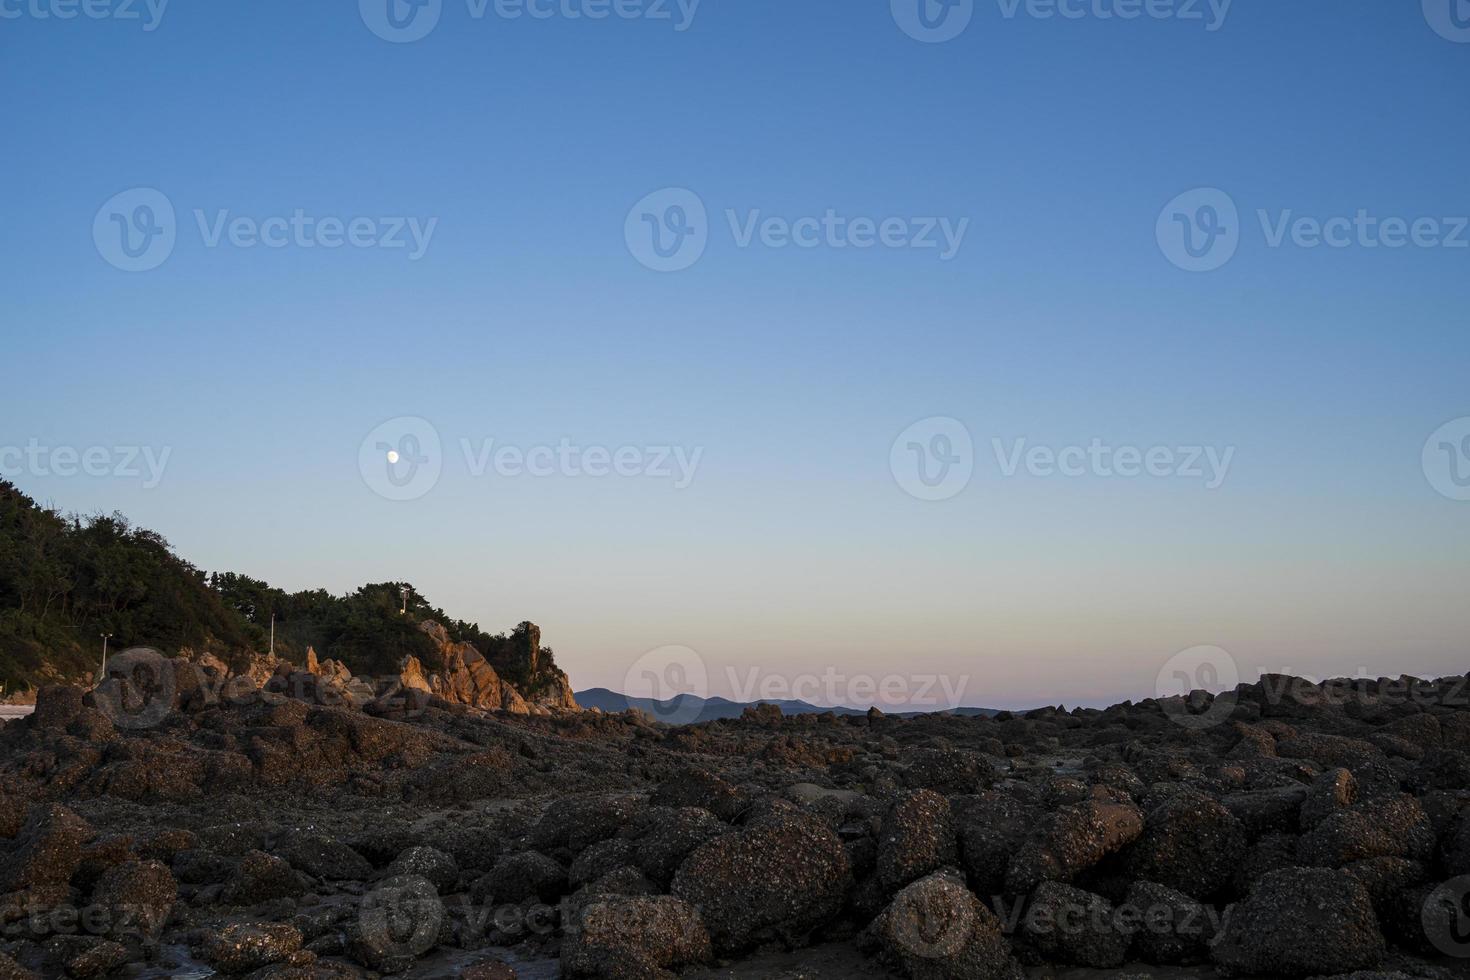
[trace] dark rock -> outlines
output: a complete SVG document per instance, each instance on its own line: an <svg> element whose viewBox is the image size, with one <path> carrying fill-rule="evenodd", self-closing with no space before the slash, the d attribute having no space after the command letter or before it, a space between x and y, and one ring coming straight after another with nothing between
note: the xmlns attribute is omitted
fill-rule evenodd
<svg viewBox="0 0 1470 980"><path fill-rule="evenodd" d="M1303 863L1325 867L1339 867L1350 862L1375 857L1400 857L1423 861L1432 857L1435 845L1434 831L1426 813L1414 797L1401 796L1393 800L1358 805L1350 810L1340 811L1328 817L1301 838L1298 851Z"/></svg>
<svg viewBox="0 0 1470 980"><path fill-rule="evenodd" d="M288 862L291 866L318 879L338 881L359 881L372 877L373 869L369 862L345 843L321 834L291 831L285 834L271 849L274 854Z"/></svg>
<svg viewBox="0 0 1470 980"><path fill-rule="evenodd" d="M435 848L426 846L415 846L404 851L393 860L386 872L389 877L404 875L419 875L430 881L440 893L450 893L458 881L460 872L458 866L453 857Z"/></svg>
<svg viewBox="0 0 1470 980"><path fill-rule="evenodd" d="M1019 802L1009 795L994 791L971 799L956 809L962 863L976 892L982 895L996 895L1004 889L1007 869L1013 854L1018 851L1033 829L1040 815L1035 809Z"/></svg>
<svg viewBox="0 0 1470 980"><path fill-rule="evenodd" d="M1197 791L1182 789L1150 809L1146 817L1144 831L1127 853L1127 868L1130 876L1164 885L1197 899L1206 899L1226 889L1232 880L1235 869L1246 853L1246 837L1240 822L1220 803Z"/></svg>
<svg viewBox="0 0 1470 980"><path fill-rule="evenodd" d="M633 860L639 869L662 888L666 888L678 868L693 851L706 842L731 831L730 827L708 811L694 807L672 808L655 807L640 815L626 832L633 841Z"/></svg>
<svg viewBox="0 0 1470 980"><path fill-rule="evenodd" d="M944 797L930 790L918 790L910 793L892 806L884 819L878 842L876 873L880 888L888 894L946 865L955 863L957 855L956 839L949 802Z"/></svg>
<svg viewBox="0 0 1470 980"><path fill-rule="evenodd" d="M285 960L302 946L301 934L292 926L280 923L240 923L230 925L207 936L203 945L203 957L219 972L227 974L244 974Z"/></svg>
<svg viewBox="0 0 1470 980"><path fill-rule="evenodd" d="M127 947L119 943L93 936L71 935L55 937L46 943L47 956L62 968L68 975L76 980L94 980L105 976L127 961L129 954ZM4 977L4 971L0 968L0 977Z"/></svg>
<svg viewBox="0 0 1470 980"><path fill-rule="evenodd" d="M753 823L740 832L721 836L701 846L687 859L673 878L671 893L697 908L706 925L717 953L730 956L774 937L794 942L838 914L851 883L849 860L839 837L819 821L804 815L778 815Z"/></svg>
<svg viewBox="0 0 1470 980"><path fill-rule="evenodd" d="M448 936L449 923L442 900L430 880L418 875L403 875L383 880L363 898L357 920L350 932L346 951L355 961L372 970L384 973L403 972Z"/></svg>
<svg viewBox="0 0 1470 980"><path fill-rule="evenodd" d="M1067 881L1138 839L1144 831L1145 821L1140 808L1128 803L1116 803L1093 800L1085 803L1064 807L1042 820L1031 836L1013 858L1007 872L1007 886L1014 894L1025 894L1043 881Z"/></svg>
<svg viewBox="0 0 1470 980"><path fill-rule="evenodd" d="M298 874L287 861L260 851L250 851L243 857L230 880L228 889L229 901L238 905L253 905L302 895L304 888Z"/></svg>
<svg viewBox="0 0 1470 980"><path fill-rule="evenodd" d="M90 826L70 810L58 804L43 804L33 808L9 852L0 862L0 895L38 886L65 885L80 864L82 845L93 834Z"/></svg>
<svg viewBox="0 0 1470 980"><path fill-rule="evenodd" d="M1124 906L1132 920L1131 924L1137 956L1148 963L1159 965L1191 964L1209 960L1209 944L1214 940L1219 925L1215 909L1204 905L1177 891L1151 882L1137 881L1130 886Z"/></svg>
<svg viewBox="0 0 1470 980"><path fill-rule="evenodd" d="M906 886L870 925L862 938L863 945L879 953L883 959L911 980L1021 980L1023 974L1010 949L996 915L977 900L957 877L939 872Z"/></svg>
<svg viewBox="0 0 1470 980"><path fill-rule="evenodd" d="M975 794L990 788L998 777L995 769L983 755L970 751L946 747L918 749L908 757L909 767L904 774L905 785L913 788L930 790L944 795Z"/></svg>
<svg viewBox="0 0 1470 980"><path fill-rule="evenodd" d="M31 723L37 731L58 732L64 730L82 712L84 691L81 687L49 685L38 689L34 712L31 716Z"/></svg>
<svg viewBox="0 0 1470 980"><path fill-rule="evenodd" d="M176 882L170 870L159 861L149 861L125 863L104 873L93 892L92 902L109 926L109 934L114 937L132 935L147 939L157 938L167 921L178 895Z"/></svg>
<svg viewBox="0 0 1470 980"><path fill-rule="evenodd" d="M1114 907L1101 896L1055 881L1045 881L1035 889L1028 904L1024 921L1024 935L1048 960L1102 969L1120 967L1126 960L1132 937L1126 923L1119 918Z"/></svg>
<svg viewBox="0 0 1470 980"><path fill-rule="evenodd" d="M561 949L561 964L566 976L632 980L668 976L664 971L707 962L712 958L711 939L697 912L687 903L671 896L614 896L598 899L586 908L574 933Z"/></svg>
<svg viewBox="0 0 1470 980"><path fill-rule="evenodd" d="M1345 769L1330 769L1315 777L1309 787L1301 809L1299 826L1302 832L1310 831L1329 816L1349 808L1358 800L1357 782L1352 773Z"/></svg>
<svg viewBox="0 0 1470 980"><path fill-rule="evenodd" d="M1290 977L1324 975L1371 968L1381 960L1385 946L1368 893L1355 877L1340 871L1318 868L1277 871L1260 880L1247 898L1230 909L1222 936L1213 949L1213 957L1218 966L1232 972Z"/></svg>
<svg viewBox="0 0 1470 980"><path fill-rule="evenodd" d="M649 799L651 805L661 807L697 807L707 810L726 822L735 822L752 802L747 795L722 778L706 770L692 767L681 770L671 778L661 782Z"/></svg>
<svg viewBox="0 0 1470 980"><path fill-rule="evenodd" d="M567 891L568 884L566 870L554 860L536 851L528 851L502 857L495 864L491 871L474 883L472 893L476 901L492 904L516 903L533 898L543 902L554 902Z"/></svg>

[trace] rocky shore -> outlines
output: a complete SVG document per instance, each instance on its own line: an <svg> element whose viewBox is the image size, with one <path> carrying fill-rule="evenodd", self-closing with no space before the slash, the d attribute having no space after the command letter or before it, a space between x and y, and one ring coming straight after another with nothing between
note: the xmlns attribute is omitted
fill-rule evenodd
<svg viewBox="0 0 1470 980"><path fill-rule="evenodd" d="M0 727L0 978L234 976L268 980L406 975L480 978L893 977L933 980L1054 975L1351 977L1355 979L1464 976L1470 953L1470 699L1465 678L1314 683L1274 676L1223 695L981 717L783 716L758 709L737 720L671 728L641 715L574 711L555 690L518 704L463 656L437 677L369 683L323 663L225 679L190 661L152 662L96 689L44 688L33 714Z"/></svg>

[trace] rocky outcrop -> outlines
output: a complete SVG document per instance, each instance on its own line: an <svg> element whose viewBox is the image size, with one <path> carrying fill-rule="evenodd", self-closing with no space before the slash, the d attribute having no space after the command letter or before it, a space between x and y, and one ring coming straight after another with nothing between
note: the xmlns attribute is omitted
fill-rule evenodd
<svg viewBox="0 0 1470 980"><path fill-rule="evenodd" d="M579 710L564 674L559 671L538 677L539 660L535 654L527 654L528 675L538 692L530 700L512 683L501 676L481 652L468 642L454 642L443 624L426 620L418 628L435 643L443 668L429 672L416 657L405 658L400 671L399 682L403 689L424 691L451 703L492 711L503 711L520 715ZM527 644L539 650L540 629L529 625Z"/></svg>

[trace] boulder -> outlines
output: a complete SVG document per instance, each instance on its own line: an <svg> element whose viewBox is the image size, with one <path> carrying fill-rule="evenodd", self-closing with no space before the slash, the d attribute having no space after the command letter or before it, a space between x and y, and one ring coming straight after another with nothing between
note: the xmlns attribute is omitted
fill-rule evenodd
<svg viewBox="0 0 1470 980"><path fill-rule="evenodd" d="M1299 856L1304 864L1328 867L1340 867L1350 862L1379 857L1399 857L1422 861L1432 857L1436 841L1434 830L1426 813L1416 799L1406 795L1393 799L1358 805L1352 809L1339 811L1324 819L1299 841Z"/></svg>
<svg viewBox="0 0 1470 980"><path fill-rule="evenodd" d="M1156 882L1197 899L1206 899L1228 888L1236 867L1246 854L1246 835L1240 822L1222 804L1198 791L1180 788L1149 808L1143 832L1125 855L1129 877Z"/></svg>
<svg viewBox="0 0 1470 980"><path fill-rule="evenodd" d="M955 875L940 872L926 877L904 887L869 926L860 941L910 980L1021 980L1023 973L1003 935L1000 920L973 895Z"/></svg>
<svg viewBox="0 0 1470 980"><path fill-rule="evenodd" d="M554 902L567 892L568 884L566 870L554 860L536 851L526 851L501 857L489 872L474 883L472 893L476 900L489 904L507 904L533 899L549 903Z"/></svg>
<svg viewBox="0 0 1470 980"><path fill-rule="evenodd" d="M0 895L40 886L65 886L81 861L83 843L92 835L92 828L72 811L58 804L41 804L32 809L9 851L0 862Z"/></svg>
<svg viewBox="0 0 1470 980"><path fill-rule="evenodd" d="M1036 888L1027 907L1024 923L1024 935L1048 960L1100 969L1117 968L1125 962L1132 937L1126 922L1118 916L1113 906L1103 897L1057 881L1046 881Z"/></svg>
<svg viewBox="0 0 1470 980"><path fill-rule="evenodd" d="M821 821L803 814L779 814L756 821L742 831L718 837L695 850L675 874L670 891L696 908L707 926L716 952L723 956L738 953L773 938L795 942L839 913L851 883L850 861L839 837Z"/></svg>
<svg viewBox="0 0 1470 980"><path fill-rule="evenodd" d="M1246 899L1230 908L1221 937L1212 951L1217 966L1234 973L1297 977L1343 973L1375 967L1384 954L1385 945L1368 892L1357 879L1341 871L1321 868L1280 870L1260 879Z"/></svg>
<svg viewBox="0 0 1470 980"><path fill-rule="evenodd" d="M641 980L669 975L662 972L708 962L712 957L711 939L697 912L683 900L666 896L611 896L598 899L586 907L577 926L561 949L561 963L565 976L604 978L608 980Z"/></svg>
<svg viewBox="0 0 1470 980"><path fill-rule="evenodd" d="M159 861L151 860L123 864L106 871L92 893L92 904L108 927L108 934L113 938L132 936L146 940L156 939L162 931L178 896L177 883L171 871Z"/></svg>
<svg viewBox="0 0 1470 980"><path fill-rule="evenodd" d="M949 803L944 797L925 788L909 793L891 807L886 815L879 835L876 871L879 887L886 894L957 861L956 837Z"/></svg>
<svg viewBox="0 0 1470 980"><path fill-rule="evenodd" d="M1063 807L1043 819L1010 862L1006 877L1008 887L1014 894L1025 894L1043 881L1068 881L1139 838L1144 831L1145 821L1139 808L1131 804L1092 800L1084 803Z"/></svg>
<svg viewBox="0 0 1470 980"><path fill-rule="evenodd" d="M442 902L433 884L422 876L409 874L388 878L379 883L363 898L356 921L349 930L347 953L357 962L371 970L388 974L404 972L449 934L449 921Z"/></svg>
<svg viewBox="0 0 1470 980"><path fill-rule="evenodd" d="M253 905L301 895L304 889L298 874L287 861L258 850L252 850L242 857L230 879L227 891L230 902L239 905Z"/></svg>
<svg viewBox="0 0 1470 980"><path fill-rule="evenodd" d="M244 974L284 961L302 946L301 933L291 925L279 923L236 923L209 934L203 944L203 957L221 974Z"/></svg>

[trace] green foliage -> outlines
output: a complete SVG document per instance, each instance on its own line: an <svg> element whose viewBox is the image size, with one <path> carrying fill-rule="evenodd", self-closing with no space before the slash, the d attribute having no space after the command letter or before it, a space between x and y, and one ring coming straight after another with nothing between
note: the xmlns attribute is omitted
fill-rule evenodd
<svg viewBox="0 0 1470 980"><path fill-rule="evenodd" d="M539 630L525 621L509 634L487 634L475 623L453 620L405 582L370 583L340 598L320 589L289 593L247 575L226 572L207 575L174 554L165 540L152 531L134 528L120 514L77 519L41 507L11 484L0 479L0 679L11 691L53 680L82 680L97 672L102 633L112 633L111 649L150 645L172 656L185 649L212 653L239 667L269 647L273 620L275 654L301 665L310 646L322 657L342 660L355 674L375 676L396 673L404 657L414 655L431 671L443 667L438 647L417 625L427 619L443 623L451 641L471 643L526 696L533 696L559 677L549 649L539 647Z"/></svg>
<svg viewBox="0 0 1470 980"><path fill-rule="evenodd" d="M40 506L8 482L0 481L0 678L10 690L51 679L83 677L95 672L100 662L101 633L111 633L113 650L141 644L171 651L192 648L237 657L248 649L250 638L240 618L207 585L201 572L175 555L161 535L131 526L123 516L66 517Z"/></svg>

